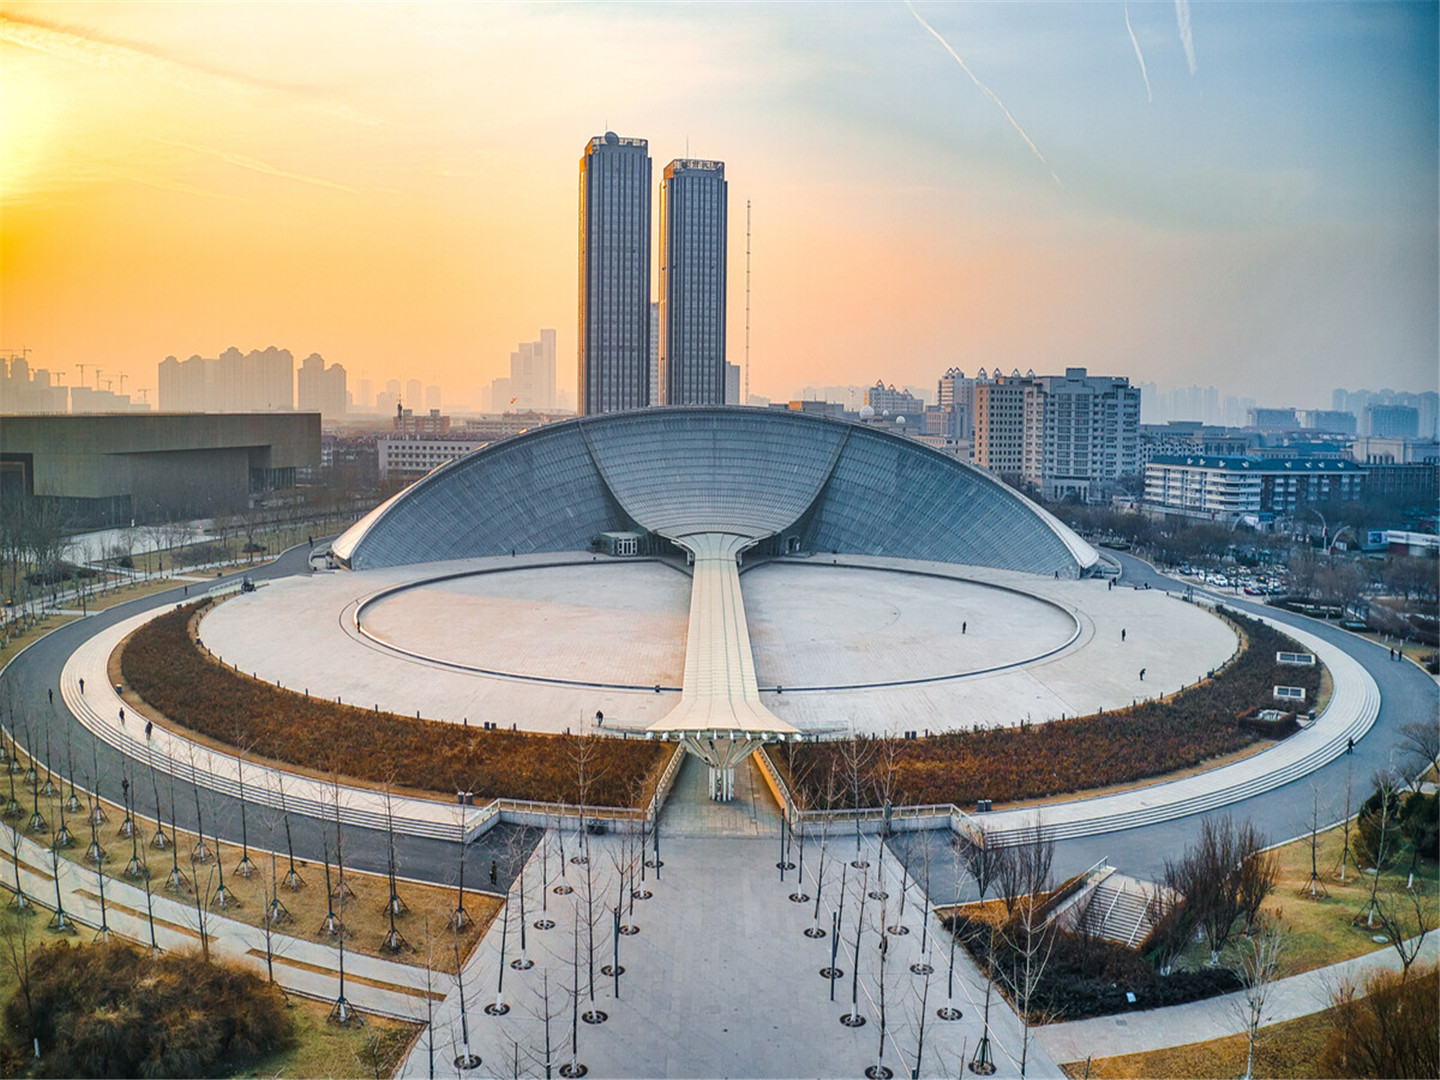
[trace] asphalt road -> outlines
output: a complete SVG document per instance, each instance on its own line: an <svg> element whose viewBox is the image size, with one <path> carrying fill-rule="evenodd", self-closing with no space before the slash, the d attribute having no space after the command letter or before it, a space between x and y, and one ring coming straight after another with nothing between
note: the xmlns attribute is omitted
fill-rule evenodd
<svg viewBox="0 0 1440 1080"><path fill-rule="evenodd" d="M103 629L140 612L173 605L185 599L183 585L171 590L130 601L59 627L29 646L0 673L0 703L4 708L6 726L25 746L25 723L37 757L44 761L48 731L52 770L65 772L67 732L71 740L79 787L96 759L101 793L118 802L123 771L136 773L136 766L108 744L93 737L65 707L57 690L65 661L83 641ZM499 887L508 887L543 832L501 823L465 848L465 888L487 890L493 861ZM408 836L395 837L399 875L439 884L454 884L460 875L456 843ZM387 870L388 846L385 832L346 825L343 834L346 864L360 870L383 873ZM240 800L201 787L199 800L206 834L237 843L241 842ZM320 863L326 835L334 847L334 823L291 812L290 825L297 859ZM274 563L219 577L197 589L234 582L246 573L255 581L309 573L308 550L299 546L284 553ZM276 846L283 846L283 835L270 816L251 805L248 814L248 839L259 847L271 847L271 829L276 829ZM181 830L195 830L196 820L193 786L177 778L175 808ZM149 782L142 771L135 779L140 812L150 810ZM161 788L162 802L169 802L168 784ZM56 690L52 703L47 691Z"/></svg>
<svg viewBox="0 0 1440 1080"><path fill-rule="evenodd" d="M1342 817L1349 785L1355 807L1370 793L1372 776L1381 769L1400 765L1398 728L1409 722L1436 722L1440 712L1440 686L1412 662L1392 662L1385 649L1329 624L1237 598L1221 597L1226 605L1301 627L1342 648L1365 666L1379 685L1382 705L1375 724L1352 752L1303 779L1223 809L1150 826L1058 843L1053 868L1060 879L1105 858L1124 872L1148 881L1158 878L1167 859L1178 855L1195 837L1204 818L1250 819L1273 841L1293 837L1308 828L1314 794L1318 791L1322 820L1327 823ZM28 718L32 741L42 757L48 730L55 764L62 767L66 733L70 735L76 762L89 766L95 741L57 698L49 703L47 690L57 688L65 660L89 635L141 611L167 606L183 598L178 588L129 602L58 628L26 649L0 676L0 699L23 743L23 718ZM508 885L540 837L540 831L501 824L467 847L465 852L467 888L487 885L493 859L500 885ZM453 885L459 867L454 843L397 836L397 856L402 876ZM938 901L962 894L946 836L936 833L894 837L891 845L899 856L920 864L928 848L933 895ZM347 863L359 869L385 872L388 844L383 831L346 827ZM207 832L238 843L241 831L239 801L202 788L201 801ZM322 857L323 822L297 813L290 816L297 857L318 862ZM1125 583L1179 591L1186 587L1131 556L1121 555ZM296 547L271 564L248 571L255 581L308 572L308 551ZM102 790L109 798L119 793L124 757L101 741L96 748ZM177 809L182 829L195 827L195 801L189 784L177 780ZM257 831L252 814L251 838L264 847L269 837ZM215 579L215 585L237 580L238 573Z"/></svg>
<svg viewBox="0 0 1440 1080"><path fill-rule="evenodd" d="M1373 791L1372 776L1383 769L1402 766L1399 727L1414 722L1440 723L1440 685L1414 663L1391 661L1387 649L1323 621L1208 590L1229 607L1301 628L1343 649L1367 669L1378 685L1382 703L1375 723L1350 753L1299 780L1224 808L1149 826L1056 843L1053 872L1058 881L1103 859L1137 879L1155 881L1161 876L1166 858L1176 858L1197 838L1202 820L1230 817L1236 821L1251 820L1272 842L1296 837L1310 828L1314 796L1318 793L1322 825L1344 817L1347 787L1352 787L1352 812ZM956 885L955 861L947 841L937 835L893 837L891 847L902 857L922 865L927 845L930 852L933 897L939 902L974 893ZM1142 560L1111 551L1123 564L1122 583L1183 592L1187 584L1164 576Z"/></svg>

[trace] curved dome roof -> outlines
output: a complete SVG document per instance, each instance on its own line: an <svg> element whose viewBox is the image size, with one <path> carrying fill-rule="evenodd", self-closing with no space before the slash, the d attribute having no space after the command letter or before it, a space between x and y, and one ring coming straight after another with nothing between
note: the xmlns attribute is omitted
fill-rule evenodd
<svg viewBox="0 0 1440 1080"><path fill-rule="evenodd" d="M605 531L646 531L673 539L696 533L729 533L756 542L778 536L781 550L840 552L950 562L1065 576L1084 575L1099 561L1095 551L1056 519L990 475L910 439L868 426L787 411L734 407L683 407L620 412L553 424L485 446L435 471L373 510L331 546L338 560L354 569L504 554L584 550Z"/></svg>

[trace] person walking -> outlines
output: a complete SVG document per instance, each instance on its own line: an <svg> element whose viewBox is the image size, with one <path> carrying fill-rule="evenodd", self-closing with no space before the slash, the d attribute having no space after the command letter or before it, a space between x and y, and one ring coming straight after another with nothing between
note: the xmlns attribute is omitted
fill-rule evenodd
<svg viewBox="0 0 1440 1080"><path fill-rule="evenodd" d="M1139 673L1139 677L1140 681L1144 681L1146 670L1145 668L1141 668Z"/></svg>

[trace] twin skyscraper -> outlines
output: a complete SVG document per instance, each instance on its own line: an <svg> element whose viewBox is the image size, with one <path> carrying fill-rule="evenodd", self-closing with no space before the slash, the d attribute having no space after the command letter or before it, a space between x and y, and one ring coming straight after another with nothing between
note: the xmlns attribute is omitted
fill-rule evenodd
<svg viewBox="0 0 1440 1080"><path fill-rule="evenodd" d="M579 411L582 416L656 405L722 405L726 399L727 191L723 162L677 158L665 167L660 194L659 330L652 342L650 310L651 165L647 139L622 138L611 132L590 140L580 161L579 344ZM658 401L651 400L651 363L658 363Z"/></svg>

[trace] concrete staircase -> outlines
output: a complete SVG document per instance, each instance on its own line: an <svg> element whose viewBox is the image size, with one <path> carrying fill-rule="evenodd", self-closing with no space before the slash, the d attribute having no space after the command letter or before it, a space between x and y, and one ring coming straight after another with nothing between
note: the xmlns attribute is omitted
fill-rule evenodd
<svg viewBox="0 0 1440 1080"><path fill-rule="evenodd" d="M1131 891L1137 883L1120 875L1112 875L1105 881L1095 887L1089 900L1077 913L1079 923L1084 930L1099 937L1131 947L1136 946L1148 936L1158 916L1158 905L1153 903L1153 892Z"/></svg>

